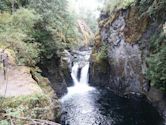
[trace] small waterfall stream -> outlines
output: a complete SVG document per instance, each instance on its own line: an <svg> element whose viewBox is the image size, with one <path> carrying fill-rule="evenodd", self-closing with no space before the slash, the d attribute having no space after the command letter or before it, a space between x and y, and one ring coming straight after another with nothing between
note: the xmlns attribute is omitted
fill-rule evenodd
<svg viewBox="0 0 166 125"><path fill-rule="evenodd" d="M88 76L89 78L88 74L89 68L89 63L85 65L85 66L81 68L81 71L80 80L77 78L78 76L79 65L76 63L75 63L72 68L72 72L71 75L74 82L74 86L79 86L81 84L87 85L88 87L88 80L89 82Z"/></svg>
<svg viewBox="0 0 166 125"><path fill-rule="evenodd" d="M72 71L71 75L75 86L79 84L79 82L77 78L78 74L78 69L79 67L77 63L73 65L75 66L72 67Z"/></svg>
<svg viewBox="0 0 166 125"><path fill-rule="evenodd" d="M122 98L113 94L111 91L104 89L99 89L92 87L90 87L88 83L89 79L88 73L89 71L89 64L88 60L89 58L90 52L83 52L85 51L81 52L77 56L78 60L73 63L71 75L72 78L74 83L74 86L70 87L68 87L68 92L65 96L61 98L62 109L61 124L64 125L163 125L162 120L160 116L154 108L142 98L137 98L135 97L131 99ZM77 77L80 76L80 78Z"/></svg>
<svg viewBox="0 0 166 125"><path fill-rule="evenodd" d="M89 77L88 73L89 69L89 63L87 64L82 68L81 72L80 83L85 84L89 85L88 84L89 78L87 77Z"/></svg>
<svg viewBox="0 0 166 125"><path fill-rule="evenodd" d="M63 101L69 99L74 95L76 94L85 93L89 91L91 91L95 89L95 88L89 86L88 82L89 80L89 63L88 61L90 57L90 52L88 51L89 52L84 52L84 50L81 54L80 56L79 54L79 58L82 58L77 60L79 61L75 62L74 63L72 67L71 76L73 80L74 84L74 86L70 87L68 87L68 91L67 95L66 95L60 100ZM80 77L80 79L78 78L79 68L81 68Z"/></svg>

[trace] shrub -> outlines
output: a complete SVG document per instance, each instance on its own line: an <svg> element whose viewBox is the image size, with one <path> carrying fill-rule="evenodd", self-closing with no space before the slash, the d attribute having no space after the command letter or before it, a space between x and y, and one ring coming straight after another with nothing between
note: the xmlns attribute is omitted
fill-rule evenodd
<svg viewBox="0 0 166 125"><path fill-rule="evenodd" d="M36 43L35 42L31 35L34 25L40 18L40 16L36 14L34 10L30 10L22 8L18 10L12 15L8 13L4 13L0 14L0 45L5 47L8 46L15 51L17 60L19 64L29 65L31 66L35 64L38 61L39 49L38 49L40 44Z"/></svg>
<svg viewBox="0 0 166 125"><path fill-rule="evenodd" d="M136 0L107 0L106 3L106 8L105 6L106 11L109 11L111 13L113 10L118 9L116 10L123 8L125 8L134 2Z"/></svg>
<svg viewBox="0 0 166 125"><path fill-rule="evenodd" d="M158 88L163 89L161 90L166 90L166 47L162 47L160 51L158 53L151 55L148 59L149 68L148 66L147 76L149 80L150 80L152 85L157 87Z"/></svg>
<svg viewBox="0 0 166 125"><path fill-rule="evenodd" d="M166 6L165 8L166 4L166 1L164 0L137 0L139 4L140 10L140 11L142 14L146 14L150 16L151 18L156 19L162 21L162 20L166 20L166 12L165 14L166 10Z"/></svg>
<svg viewBox="0 0 166 125"><path fill-rule="evenodd" d="M18 118L22 117L29 118L29 117L33 119L48 119L51 112L51 107L50 109L51 103L51 101L49 97L48 96L41 93L42 94L38 93L40 94L34 94L25 96L13 97L4 98L0 100L1 102L1 107L5 112L8 115L12 117L13 115L13 121L14 119L15 124L19 125L30 124L31 120L30 123L28 120L18 119ZM1 117L0 125L10 125L10 120L6 119L9 117ZM17 119L14 118L15 116Z"/></svg>
<svg viewBox="0 0 166 125"><path fill-rule="evenodd" d="M97 62L98 61L102 60L101 61L107 58L108 54L107 56L107 48L108 50L107 45L106 46L105 44L101 46L98 51L96 57Z"/></svg>
<svg viewBox="0 0 166 125"><path fill-rule="evenodd" d="M161 33L157 34L154 35L151 40L150 47L152 53L148 59L147 58L148 67L147 74L147 78L151 81L151 85L156 86L156 87L166 91L166 45L165 47L166 42L166 38L165 33L164 35L162 31Z"/></svg>

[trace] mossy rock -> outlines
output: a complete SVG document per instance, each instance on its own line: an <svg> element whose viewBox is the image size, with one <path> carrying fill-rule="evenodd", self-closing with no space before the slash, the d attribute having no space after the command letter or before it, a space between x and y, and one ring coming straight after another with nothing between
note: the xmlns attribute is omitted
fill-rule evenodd
<svg viewBox="0 0 166 125"><path fill-rule="evenodd" d="M6 113L7 114L14 117L23 117L35 119L53 120L54 118L54 113L52 111L51 105L51 101L49 97L47 95L41 94L33 94L35 95L23 96L16 97L2 98L1 96L1 110L4 110ZM29 124L26 121L19 119L16 118L15 123L19 125ZM8 120L7 122L6 118L3 118L1 122L0 122L1 124L8 125Z"/></svg>
<svg viewBox="0 0 166 125"><path fill-rule="evenodd" d="M44 93L48 95L47 96L51 99L51 105L50 107L52 108L54 115L54 119L55 117L56 121L59 121L61 113L60 115L61 110L60 112L61 109L59 101L54 89L51 87L51 84L49 80L47 80L49 79L41 75L41 70L37 67L35 68L31 68L31 71L30 71L33 78L38 84Z"/></svg>
<svg viewBox="0 0 166 125"><path fill-rule="evenodd" d="M95 53L91 55L91 60L93 64L94 69L98 70L99 71L104 73L108 72L107 71L108 66L107 68L108 64L107 61L108 63L108 61L106 57L99 57L101 56L96 53Z"/></svg>
<svg viewBox="0 0 166 125"><path fill-rule="evenodd" d="M4 107L8 107L15 108L19 106L20 105L25 105L29 107L30 108L36 107L36 106L40 107L47 106L49 103L49 97L45 96L47 95L41 94L33 94L35 95L21 96L15 97L1 98L4 100L2 106Z"/></svg>
<svg viewBox="0 0 166 125"><path fill-rule="evenodd" d="M124 31L124 35L127 43L134 43L138 41L142 36L142 35L145 31L146 30L149 23L149 19L148 16L141 16L139 12L139 9L135 7L131 7L129 10L129 13L127 17L126 18L126 26Z"/></svg>
<svg viewBox="0 0 166 125"><path fill-rule="evenodd" d="M50 85L51 85L50 81L48 80L49 79L41 75L41 70L37 67L33 68L31 68L30 72L32 76L32 77L38 84L42 89L44 92L45 94L46 92L48 96L52 97L54 95L52 94L56 94L55 93L53 89Z"/></svg>

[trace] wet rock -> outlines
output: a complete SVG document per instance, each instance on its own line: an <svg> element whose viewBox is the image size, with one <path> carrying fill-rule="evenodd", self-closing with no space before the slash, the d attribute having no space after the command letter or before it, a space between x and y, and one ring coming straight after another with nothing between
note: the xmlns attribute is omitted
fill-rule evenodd
<svg viewBox="0 0 166 125"><path fill-rule="evenodd" d="M48 78L41 76L41 72L40 69L36 68L37 69L32 69L31 73L33 78L37 79L39 81L36 81L40 87L41 87L43 92L50 98L50 106L49 106L51 111L53 112L49 114L49 119L53 120L54 121L59 122L61 113L61 108L60 103L57 96L55 91L51 86L51 84L49 80L48 79Z"/></svg>
<svg viewBox="0 0 166 125"><path fill-rule="evenodd" d="M52 87L55 91L58 97L60 97L64 95L66 92L67 94L67 84L66 84L64 76L62 72L61 66L60 62L61 63L60 57L59 57L56 55L55 55L50 59L48 59L39 64L38 64L40 68L42 71L42 75L48 78L50 82Z"/></svg>
<svg viewBox="0 0 166 125"><path fill-rule="evenodd" d="M90 65L89 74L89 84L93 86L99 86L104 87L108 85L109 85L109 80L108 78L110 77L110 73L109 75L110 71L109 64L107 60L101 60L98 62L95 57L91 57Z"/></svg>
<svg viewBox="0 0 166 125"><path fill-rule="evenodd" d="M139 9L135 6L132 7L128 9L128 13L126 17L125 18L126 22L125 31L124 29L124 34L126 41L126 42L130 43L134 43L138 41L141 37L142 35L145 31L148 25L149 19L147 16L140 16L139 11Z"/></svg>
<svg viewBox="0 0 166 125"><path fill-rule="evenodd" d="M143 82L142 75L143 77L141 66L141 60L140 56L141 56L139 51L138 46L133 47L127 43L124 43L122 39L121 42L120 41L119 46L115 46L114 44L114 47L109 49L108 55L109 55L110 73L110 85L113 90L116 90L119 94L119 92L123 94L124 93L129 92L129 93L133 91L136 92L141 92L141 86Z"/></svg>
<svg viewBox="0 0 166 125"><path fill-rule="evenodd" d="M142 89L143 81L143 77L141 63L142 63L141 58L141 53L139 49L138 45L132 46L134 45L127 43L124 30L127 26L126 21L127 16L126 11L120 11L114 16L110 17L110 21L109 28L105 28L104 24L100 31L101 37L103 41L104 42L105 42L108 49L107 53L108 57L105 61L100 61L103 63L98 63L98 62L91 58L91 67L90 76L92 80L90 81L94 81L101 84L104 84L100 86L107 86L111 88L114 92L121 95L132 92L141 93ZM100 74L102 70L100 68L106 66L110 68L106 68L105 73L106 74ZM102 75L102 78L98 77ZM127 18L131 18L130 16Z"/></svg>
<svg viewBox="0 0 166 125"><path fill-rule="evenodd" d="M145 94L152 104L159 109L160 112L165 116L166 103L165 102L165 95L161 94L161 91L150 87L145 75L147 67L146 60L150 53L150 46L149 41L154 32L159 32L160 29L158 27L161 25L156 22L149 21L149 17L140 15L139 10L136 6L132 6L125 10L120 10L112 13L112 15L106 18L101 17L99 20L99 32L97 36L95 46L93 52L91 56L90 71L90 84L94 86L101 86L108 87L115 93L122 96L127 95L133 93L141 94ZM99 63L95 56L98 52L105 45L107 49L107 58ZM104 71L105 73L102 72L103 67L108 66Z"/></svg>
<svg viewBox="0 0 166 125"><path fill-rule="evenodd" d="M165 120L166 120L166 93L159 90L153 87L151 87L149 92L146 93L146 95L148 99L153 105L153 106L158 108L159 112L163 115Z"/></svg>
<svg viewBox="0 0 166 125"><path fill-rule="evenodd" d="M81 77L81 73L82 67L77 69L79 70L78 71L77 76L77 77L79 81Z"/></svg>
<svg viewBox="0 0 166 125"><path fill-rule="evenodd" d="M90 51L91 49L91 47L87 47L83 46L79 48L79 51Z"/></svg>
<svg viewBox="0 0 166 125"><path fill-rule="evenodd" d="M63 50L65 51L61 54L61 69L65 79L65 81L67 85L68 86L72 86L74 84L72 79L71 76L71 70L73 57L67 50Z"/></svg>
<svg viewBox="0 0 166 125"><path fill-rule="evenodd" d="M80 61L78 62L80 62L79 65L80 69L81 68L86 65L89 61L89 58L91 53L91 49L89 46L88 48L81 51L75 50L71 52L72 56L74 57L72 61L72 63Z"/></svg>

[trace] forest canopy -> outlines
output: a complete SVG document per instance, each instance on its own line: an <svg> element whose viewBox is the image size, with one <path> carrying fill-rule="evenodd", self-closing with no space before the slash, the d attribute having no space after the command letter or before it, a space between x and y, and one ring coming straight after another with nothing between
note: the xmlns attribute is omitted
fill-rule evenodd
<svg viewBox="0 0 166 125"><path fill-rule="evenodd" d="M36 64L40 59L38 58L49 58L53 56L58 50L63 49L74 44L77 40L78 36L77 32L75 14L68 12L68 4L67 0L48 0L50 1L44 0L40 1L36 0L16 0L12 1L8 0L1 0L0 3L0 46L4 48L7 47L14 50L19 64L23 64L32 66Z"/></svg>

